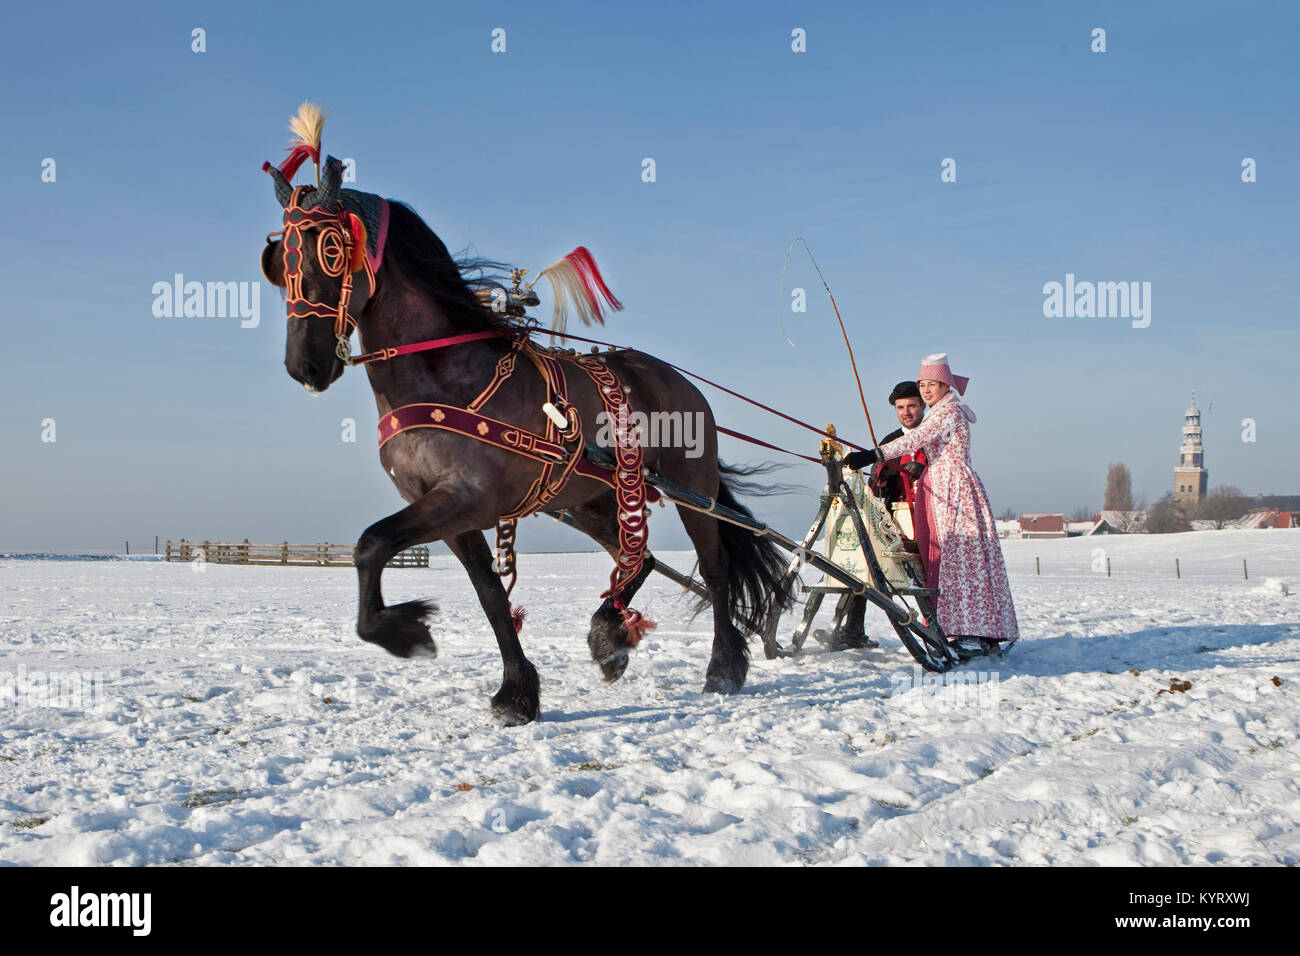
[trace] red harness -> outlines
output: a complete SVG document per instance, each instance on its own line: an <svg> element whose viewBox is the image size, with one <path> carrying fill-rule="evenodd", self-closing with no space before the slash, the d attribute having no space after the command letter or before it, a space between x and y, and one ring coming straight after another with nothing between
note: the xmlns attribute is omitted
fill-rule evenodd
<svg viewBox="0 0 1300 956"><path fill-rule="evenodd" d="M491 382L465 407L436 403L413 403L393 409L379 423L379 447L401 434L416 428L433 428L453 432L539 462L541 471L519 503L497 521L497 572L508 579L506 591L508 598L516 581L514 541L516 521L540 510L558 496L573 475L595 479L611 487L616 494L620 545L609 587L600 597L611 598L626 627L629 645L634 647L654 624L626 606L621 591L643 571L649 506L662 498L658 490L645 483L642 448L628 432L627 391L602 355L584 355L542 347L523 335L513 338L510 350L497 362ZM546 404L568 423L562 427L547 413L544 434L487 416L481 411L514 371L521 352L534 364L546 385ZM595 384L613 428L615 468L590 461L584 454L581 418L567 400L568 385L563 362L579 367ZM353 365L503 335L497 332L478 332L374 351L351 360ZM516 627L523 622L517 612Z"/></svg>
<svg viewBox="0 0 1300 956"><path fill-rule="evenodd" d="M333 317L337 343L335 352L345 364L351 364L350 333L357 324L349 311L353 273L364 267L372 296L375 289L375 274L369 259L364 253L365 240L364 229L359 220L340 206L333 212L320 208L302 209L299 198L306 186L297 186L283 214L282 248L288 318ZM303 263L303 229L314 226L318 228L317 257L323 272L330 277L341 277L340 300L333 306L304 298L302 293Z"/></svg>

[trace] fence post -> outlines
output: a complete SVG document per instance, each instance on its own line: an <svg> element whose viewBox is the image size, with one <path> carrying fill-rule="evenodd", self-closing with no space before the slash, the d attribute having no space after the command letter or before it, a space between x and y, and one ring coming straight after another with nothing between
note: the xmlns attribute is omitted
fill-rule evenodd
<svg viewBox="0 0 1300 956"><path fill-rule="evenodd" d="M203 543L203 562L206 563L211 560L211 545L210 541L206 540Z"/></svg>
<svg viewBox="0 0 1300 956"><path fill-rule="evenodd" d="M1177 557L1175 562L1176 566L1176 578L1181 578L1180 566L1180 562Z"/></svg>
<svg viewBox="0 0 1300 956"><path fill-rule="evenodd" d="M286 540L282 545L281 563L287 566L288 560L288 543Z"/></svg>
<svg viewBox="0 0 1300 956"><path fill-rule="evenodd" d="M1111 558L1107 557L1106 562L1106 568L1107 578L1111 577L1111 564L1110 559Z"/></svg>
<svg viewBox="0 0 1300 956"><path fill-rule="evenodd" d="M1244 558L1242 559L1243 571L1243 577L1248 580L1247 560Z"/></svg>
<svg viewBox="0 0 1300 956"><path fill-rule="evenodd" d="M1041 571L1040 570L1040 559L1036 555L1035 562L1035 569L1036 576L1040 575Z"/></svg>
<svg viewBox="0 0 1300 956"><path fill-rule="evenodd" d="M129 548L129 540L125 542L125 543L126 552L125 552L128 557L130 553Z"/></svg>
<svg viewBox="0 0 1300 956"><path fill-rule="evenodd" d="M155 535L155 555L159 555L159 536Z"/></svg>

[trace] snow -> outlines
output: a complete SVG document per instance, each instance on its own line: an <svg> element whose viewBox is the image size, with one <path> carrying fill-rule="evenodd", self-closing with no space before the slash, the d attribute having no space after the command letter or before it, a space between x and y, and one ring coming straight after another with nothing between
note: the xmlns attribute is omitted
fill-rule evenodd
<svg viewBox="0 0 1300 956"><path fill-rule="evenodd" d="M402 662L354 637L355 577L350 569L203 566L147 561L0 560L0 862L24 864L1065 864L1300 864L1297 738L1300 710L1300 572L1300 529L1004 541L1023 637L1006 658L970 664L942 680L920 674L874 610L867 625L883 647L765 661L757 642L747 687L732 698L701 694L711 637L708 614L693 620L677 586L656 575L634 603L659 621L619 683L603 685L585 647L586 622L611 569L606 554L522 555L516 598L530 610L522 639L542 678L542 720L520 729L496 726L487 705L500 680L499 654L463 572L450 557L432 557L433 568L387 571L387 601L433 596L443 608L432 625L440 658ZM661 556L688 571L692 555Z"/></svg>

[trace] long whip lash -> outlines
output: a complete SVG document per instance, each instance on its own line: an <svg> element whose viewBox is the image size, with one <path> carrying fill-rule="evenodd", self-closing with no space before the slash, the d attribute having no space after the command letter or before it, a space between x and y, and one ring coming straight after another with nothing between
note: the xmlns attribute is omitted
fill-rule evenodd
<svg viewBox="0 0 1300 956"><path fill-rule="evenodd" d="M784 300L783 296L784 280L789 258L796 243L802 243L830 299L844 339L857 385L873 446L878 447L878 442L874 432L850 341L833 295L805 239L801 236L794 239L788 248L782 270L778 296L779 319L782 332L789 344L795 348L795 344L786 332L784 324Z"/></svg>

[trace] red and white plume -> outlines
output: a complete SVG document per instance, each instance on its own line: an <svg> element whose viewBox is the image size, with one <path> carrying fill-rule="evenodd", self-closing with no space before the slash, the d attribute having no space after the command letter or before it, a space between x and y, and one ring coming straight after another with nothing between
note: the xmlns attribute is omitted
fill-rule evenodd
<svg viewBox="0 0 1300 956"><path fill-rule="evenodd" d="M561 333L566 330L570 305L585 326L598 322L603 325L605 312L602 302L614 311L622 310L622 304L612 293L606 284L589 250L580 245L569 254L541 271L538 276L547 276L552 283L554 300L553 332Z"/></svg>
<svg viewBox="0 0 1300 956"><path fill-rule="evenodd" d="M288 155L279 168L285 179L291 182L301 165L310 158L316 166L316 178L319 185L321 136L326 115L317 104L305 102L300 105L298 113L290 119L289 129L296 136L288 148Z"/></svg>

